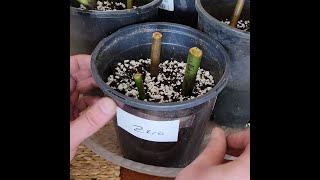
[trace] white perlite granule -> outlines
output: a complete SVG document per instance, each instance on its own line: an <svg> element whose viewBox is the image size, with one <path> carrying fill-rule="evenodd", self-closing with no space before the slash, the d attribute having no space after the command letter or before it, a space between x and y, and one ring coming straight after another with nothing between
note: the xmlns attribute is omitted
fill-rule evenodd
<svg viewBox="0 0 320 180"><path fill-rule="evenodd" d="M237 24L237 28L245 31L249 31L250 29L250 22L249 20L243 21L244 20L239 20ZM226 20L222 20L221 22L226 24L229 25L230 23L230 22L227 18Z"/></svg>
<svg viewBox="0 0 320 180"><path fill-rule="evenodd" d="M126 5L125 4L121 2L117 2L111 1L109 2L108 0L104 1L100 1L98 0L97 3L97 5L96 10L103 11L113 11L117 10L117 7L123 7L121 8L126 9ZM81 4L80 5L80 9L86 10L87 8ZM133 6L133 8L136 8L136 6Z"/></svg>
<svg viewBox="0 0 320 180"><path fill-rule="evenodd" d="M138 99L138 91L134 81L132 77L134 73L138 72L138 71L144 75L144 85L147 98L145 101L151 101L163 103L164 102L174 102L188 100L204 94L211 90L214 85L214 81L213 77L210 72L199 68L196 78L196 82L193 91L193 95L189 96L185 96L181 95L181 86L183 82L184 75L186 66L186 63L173 60L167 60L159 64L159 75L156 77L151 77L151 74L143 68L150 65L150 59L141 59L137 61L133 60L126 60L122 63L118 63L115 69L114 75L110 75L107 80L107 84L111 86L111 88L116 89L127 96L132 97Z"/></svg>

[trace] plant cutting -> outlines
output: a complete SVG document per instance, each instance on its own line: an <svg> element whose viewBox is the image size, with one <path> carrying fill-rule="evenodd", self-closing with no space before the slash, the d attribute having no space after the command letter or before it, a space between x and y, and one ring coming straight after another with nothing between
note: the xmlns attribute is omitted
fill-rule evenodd
<svg viewBox="0 0 320 180"><path fill-rule="evenodd" d="M230 22L228 19L222 20L220 21L226 24L231 26L232 27L237 28L244 31L250 32L250 20L244 20L240 19L240 16L243 9L244 3L245 5L245 0L238 0L235 7L232 15L230 19L232 20Z"/></svg>

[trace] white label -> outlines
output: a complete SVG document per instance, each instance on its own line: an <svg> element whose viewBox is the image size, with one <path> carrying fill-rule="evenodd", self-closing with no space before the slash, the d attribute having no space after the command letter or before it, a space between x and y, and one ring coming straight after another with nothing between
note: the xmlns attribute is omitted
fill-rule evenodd
<svg viewBox="0 0 320 180"><path fill-rule="evenodd" d="M174 11L174 0L163 0L159 7L161 9L163 9L169 11Z"/></svg>
<svg viewBox="0 0 320 180"><path fill-rule="evenodd" d="M125 130L131 134L139 138L150 141L159 142L177 142L178 138L179 126L179 120L165 121L153 121L138 117L128 113L120 108L117 108L117 125Z"/></svg>

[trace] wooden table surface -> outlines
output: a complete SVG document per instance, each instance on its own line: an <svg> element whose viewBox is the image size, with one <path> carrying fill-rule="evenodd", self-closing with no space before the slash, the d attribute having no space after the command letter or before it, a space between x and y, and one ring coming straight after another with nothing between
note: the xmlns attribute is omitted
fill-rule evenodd
<svg viewBox="0 0 320 180"><path fill-rule="evenodd" d="M174 180L174 178L168 178L153 176L148 175L136 172L122 167L120 169L120 174L121 180Z"/></svg>

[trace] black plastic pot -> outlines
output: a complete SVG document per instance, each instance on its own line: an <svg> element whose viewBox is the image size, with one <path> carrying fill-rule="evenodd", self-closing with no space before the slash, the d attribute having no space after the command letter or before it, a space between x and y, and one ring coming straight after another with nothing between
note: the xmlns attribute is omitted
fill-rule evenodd
<svg viewBox="0 0 320 180"><path fill-rule="evenodd" d="M197 12L195 8L195 0L174 0L174 11L168 11L163 9L159 9L159 16L160 20L164 22L168 22L177 23L190 26L191 27L196 28L197 26L197 21L198 17ZM168 0L170 1L172 0Z"/></svg>
<svg viewBox="0 0 320 180"><path fill-rule="evenodd" d="M119 112L124 111L135 117L143 118L157 125L151 128L157 128L161 130L160 123L167 122L178 121L179 127L176 129L178 134L177 140L168 142L148 140L139 138L118 126L116 128L123 155L128 159L146 164L167 167L184 167L194 160L197 156L202 142L206 126L212 112L217 95L224 87L227 82L229 71L229 58L225 50L219 43L203 33L184 25L169 23L158 23L146 23L134 25L121 29L101 41L93 52L92 56L91 67L93 76L99 87L103 91L105 95L114 99L119 107L116 121L119 126ZM203 55L201 67L210 71L215 80L216 84L209 92L199 97L187 101L171 103L159 103L142 101L128 97L116 91L105 83L108 76L111 74L113 65L126 59L133 60L150 58L151 42L152 33L156 31L163 33L162 42L161 61L172 58L178 61L186 61L189 48L196 46L203 50ZM131 117L120 121L125 122L130 122ZM128 128L134 128L129 125Z"/></svg>
<svg viewBox="0 0 320 180"><path fill-rule="evenodd" d="M138 6L136 9L112 11L87 11L79 9L79 4L76 0L71 0L70 9L70 43L71 55L83 53L86 54L91 54L96 46L102 39L106 37L120 28L133 24L143 22L153 21L157 21L158 13L158 6L161 4L162 0L136 0L134 5ZM122 2L126 4L126 0L117 0L117 2Z"/></svg>
<svg viewBox="0 0 320 180"><path fill-rule="evenodd" d="M213 115L215 120L218 124L230 127L244 127L250 120L250 32L246 32L229 26L221 22L221 20L230 19L234 8L237 1L233 0L196 0L196 9L198 12L198 29L208 34L220 42L226 49L230 56L231 64L231 71L230 78L226 87L219 95L216 104ZM240 19L246 20L250 20L250 0L246 0Z"/></svg>

